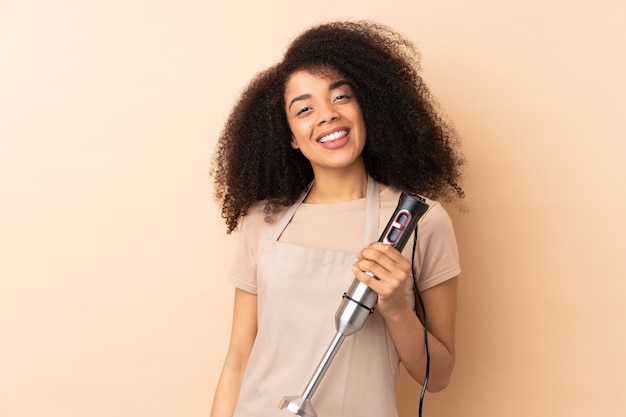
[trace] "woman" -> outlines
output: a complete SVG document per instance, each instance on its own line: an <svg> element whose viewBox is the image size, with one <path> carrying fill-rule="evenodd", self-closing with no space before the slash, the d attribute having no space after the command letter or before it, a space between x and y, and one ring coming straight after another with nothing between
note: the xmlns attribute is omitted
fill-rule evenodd
<svg viewBox="0 0 626 417"><path fill-rule="evenodd" d="M427 390L435 392L447 387L455 362L454 340L457 282L460 269L453 229L447 213L435 199L450 200L463 194L458 183L462 161L456 149L456 132L442 119L418 73L418 55L411 43L386 27L370 22L336 22L313 27L292 41L281 62L256 76L236 104L219 139L213 167L217 194L229 233L241 226L239 239L229 279L236 288L231 341L213 403L211 417L285 416L277 406L283 396L301 393L335 333L333 318L343 294L355 277L378 293L376 308L361 331L346 339L317 390L313 402L319 416L396 416L394 382L401 361L414 379L423 384L426 371L425 327L416 311L413 283L414 275L428 316L428 342L431 364ZM412 266L413 248L409 243L402 252L376 241L397 204L401 190L426 196L429 209L419 222L419 237Z"/></svg>

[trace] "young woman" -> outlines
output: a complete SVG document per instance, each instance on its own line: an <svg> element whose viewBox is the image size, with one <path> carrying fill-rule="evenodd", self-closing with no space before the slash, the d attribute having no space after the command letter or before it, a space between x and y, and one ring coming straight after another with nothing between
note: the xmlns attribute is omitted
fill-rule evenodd
<svg viewBox="0 0 626 417"><path fill-rule="evenodd" d="M283 396L301 394L335 334L334 315L354 276L378 294L377 307L361 330L345 340L312 399L319 416L346 417L355 416L396 417L394 383L401 362L416 381L423 383L426 370L425 333L412 285L416 279L428 317L428 341L431 363L427 390L434 392L447 387L455 361L455 322L457 281L460 269L452 222L438 200L451 200L464 194L459 185L461 159L454 130L443 120L418 73L418 53L410 42L388 28L372 22L334 22L310 28L293 41L280 62L254 77L234 108L219 140L213 166L217 197L221 202L228 233L239 228L239 239L229 278L235 289L235 304L230 345L215 395L211 417L285 416L290 413L277 407ZM420 221L417 247L408 243L402 252L376 241L396 207L401 191L426 196L429 209Z"/></svg>

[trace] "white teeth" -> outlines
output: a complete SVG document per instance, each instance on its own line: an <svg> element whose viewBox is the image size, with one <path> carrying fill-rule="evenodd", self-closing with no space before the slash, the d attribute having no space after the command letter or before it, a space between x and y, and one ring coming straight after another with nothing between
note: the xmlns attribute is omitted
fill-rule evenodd
<svg viewBox="0 0 626 417"><path fill-rule="evenodd" d="M319 140L319 143L324 143L330 141L336 140L346 135L347 135L348 131L346 130L341 130L343 131L338 131L330 134L323 137Z"/></svg>

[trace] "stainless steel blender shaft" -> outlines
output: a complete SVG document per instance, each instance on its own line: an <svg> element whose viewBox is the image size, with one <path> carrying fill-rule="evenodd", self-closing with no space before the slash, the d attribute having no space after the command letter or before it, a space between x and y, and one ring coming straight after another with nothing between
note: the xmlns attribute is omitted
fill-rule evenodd
<svg viewBox="0 0 626 417"><path fill-rule="evenodd" d="M279 405L281 409L286 408L297 416L308 417L316 417L317 415L310 401L318 386L346 336L337 332L325 354L304 391L302 396L284 397Z"/></svg>
<svg viewBox="0 0 626 417"><path fill-rule="evenodd" d="M307 386L303 393L303 397L310 399L313 395L331 363L345 338L345 335L337 332L330 345Z"/></svg>

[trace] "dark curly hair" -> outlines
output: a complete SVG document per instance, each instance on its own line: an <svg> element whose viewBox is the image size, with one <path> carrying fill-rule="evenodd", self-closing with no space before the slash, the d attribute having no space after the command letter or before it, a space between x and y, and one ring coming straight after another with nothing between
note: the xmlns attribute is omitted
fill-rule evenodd
<svg viewBox="0 0 626 417"><path fill-rule="evenodd" d="M299 70L322 71L329 68L340 72L349 83L360 106L366 126L367 138L363 153L364 164L369 175L378 181L404 191L446 201L464 197L459 184L463 160L458 150L458 137L451 124L446 121L418 72L420 55L411 42L386 26L369 21L327 23L310 28L292 42L279 63L256 75L244 91L228 118L216 148L211 173L214 177L216 198L222 202L222 216L226 221L228 234L236 229L240 219L254 203L265 201L266 220L284 207L293 204L313 179L313 172L310 164L300 151L291 147L291 134L285 113L284 90L289 76Z"/></svg>

